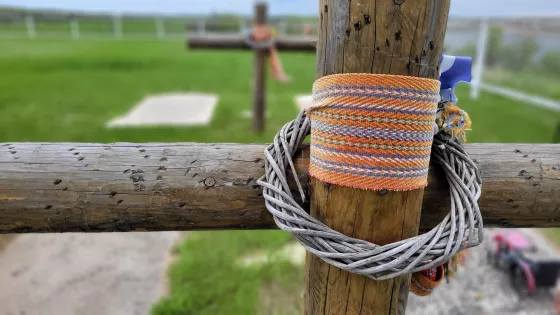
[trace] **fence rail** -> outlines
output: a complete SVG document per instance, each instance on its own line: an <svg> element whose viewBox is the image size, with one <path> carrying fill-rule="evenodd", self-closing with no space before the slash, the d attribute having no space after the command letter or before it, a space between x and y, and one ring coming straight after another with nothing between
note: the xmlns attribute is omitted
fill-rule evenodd
<svg viewBox="0 0 560 315"><path fill-rule="evenodd" d="M0 145L0 233L49 232L85 231L89 232L138 230L143 231L233 229L263 229L274 228L273 219L265 209L260 187L255 183L264 171L263 151L266 145L172 143L158 144L11 143ZM466 148L481 170L483 178L483 193L480 204L486 224L514 227L560 227L560 145L538 144L468 144ZM448 209L447 187L436 168L432 167L424 198L421 227L425 229L436 225ZM309 147L304 147L296 154L295 163L303 184L308 182Z"/></svg>

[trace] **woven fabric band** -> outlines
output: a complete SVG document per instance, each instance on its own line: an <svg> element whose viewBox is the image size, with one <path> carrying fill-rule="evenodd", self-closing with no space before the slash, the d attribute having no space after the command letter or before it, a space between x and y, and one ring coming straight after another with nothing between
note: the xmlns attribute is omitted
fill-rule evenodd
<svg viewBox="0 0 560 315"><path fill-rule="evenodd" d="M437 105L439 98L440 81L430 79L404 76L372 74L338 74L320 78L313 84L313 104L308 113L311 120L311 156L310 175L322 181L343 186L372 190L411 190L426 187L427 178Z"/></svg>

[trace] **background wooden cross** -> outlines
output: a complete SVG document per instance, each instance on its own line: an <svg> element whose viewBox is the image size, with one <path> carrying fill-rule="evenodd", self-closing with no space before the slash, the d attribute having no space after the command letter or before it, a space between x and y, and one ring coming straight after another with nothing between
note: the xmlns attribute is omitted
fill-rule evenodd
<svg viewBox="0 0 560 315"><path fill-rule="evenodd" d="M255 48L248 46L246 38L247 34L195 34L187 36L187 47L190 49L254 49L253 102L252 110L253 124L253 129L257 132L263 132L265 128L266 110L266 58L268 53L267 48ZM274 38L276 49L283 51L300 51L315 52L316 38L289 36L280 36ZM266 25L268 22L268 6L264 3L256 3L254 9L254 16L253 20L255 25Z"/></svg>

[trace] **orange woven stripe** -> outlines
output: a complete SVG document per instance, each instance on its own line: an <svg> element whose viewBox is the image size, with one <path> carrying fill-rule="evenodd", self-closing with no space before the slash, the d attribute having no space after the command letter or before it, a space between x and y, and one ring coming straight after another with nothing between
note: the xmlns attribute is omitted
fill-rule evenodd
<svg viewBox="0 0 560 315"><path fill-rule="evenodd" d="M427 186L427 176L437 103L439 99L439 81L430 79L402 76L370 74L339 74L320 78L314 83L313 90L314 106L308 110L312 125L310 174L320 180L334 184L363 189L413 190Z"/></svg>

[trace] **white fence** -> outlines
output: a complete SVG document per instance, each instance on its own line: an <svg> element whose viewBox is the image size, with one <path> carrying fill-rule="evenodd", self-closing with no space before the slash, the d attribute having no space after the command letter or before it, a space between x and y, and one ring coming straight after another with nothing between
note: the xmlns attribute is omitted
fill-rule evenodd
<svg viewBox="0 0 560 315"><path fill-rule="evenodd" d="M43 37L71 38L75 39L100 38L98 37L119 39L130 38L156 38L160 39L173 38L182 38L185 34L185 27L189 25L189 21L184 19L175 17L171 18L161 16L146 18L125 17L120 15L115 15L95 18L87 17L69 17L66 19L45 19L33 14L26 14L23 16L16 16L2 19L0 15L0 37L27 37L31 39Z"/></svg>
<svg viewBox="0 0 560 315"><path fill-rule="evenodd" d="M135 16L114 14L94 16L67 14L26 13L10 14L0 11L0 37L27 37L32 39L43 37L54 37L78 39L91 38L112 38L116 39L137 38L153 38L158 39L183 38L187 32L208 33L233 33L246 32L251 26L251 17L228 18L224 21L219 18L209 18L205 19L199 18L176 16ZM317 23L298 23L272 19L271 24L277 34L283 35L287 34L296 35L316 35Z"/></svg>
<svg viewBox="0 0 560 315"><path fill-rule="evenodd" d="M479 99L481 90L498 95L537 106L560 111L560 93L550 93L544 96L534 94L539 94L548 88L535 88L536 83L529 81L547 71L546 66L541 63L548 53L560 52L560 17L534 17L528 18L518 17L513 18L490 19L486 18L476 19L450 19L446 35L446 43L447 53L454 54L470 55L474 60L470 96L474 99ZM503 74L505 80L497 80L493 74L497 72ZM550 78L560 83L560 77L555 78ZM510 83L515 83L513 88Z"/></svg>

